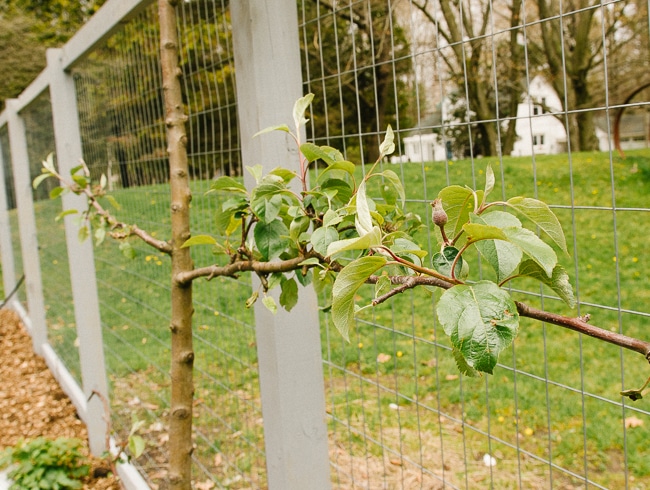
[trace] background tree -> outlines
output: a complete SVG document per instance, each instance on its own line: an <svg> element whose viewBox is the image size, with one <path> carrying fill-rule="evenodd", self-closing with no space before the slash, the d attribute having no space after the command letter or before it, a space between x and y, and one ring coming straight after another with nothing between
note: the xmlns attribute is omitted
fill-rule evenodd
<svg viewBox="0 0 650 490"><path fill-rule="evenodd" d="M519 38L521 22L521 3L516 1L498 2L499 11L505 14L497 15L497 4L488 1L414 0L413 5L421 12L423 21L429 22L437 37L431 41L436 43L437 51L448 71L449 82L453 87L449 97L457 102L457 111L454 116L471 124L473 151L482 155L509 154L513 147L516 135L514 121L506 119L516 115L517 105L524 88L522 83L525 67L523 61L524 48ZM465 147L468 137L463 138L462 130L455 129L453 138L462 138L456 143ZM506 121L500 130L495 122L497 117ZM488 36L495 31L495 37Z"/></svg>
<svg viewBox="0 0 650 490"><path fill-rule="evenodd" d="M572 151L598 150L598 141L596 137L595 112L590 109L601 103L605 103L604 76L605 52L609 63L618 66L621 62L629 69L632 65L626 58L636 45L641 56L635 55L647 63L647 44L642 47L637 45L641 32L648 31L639 15L646 15L648 8L631 1L625 1L608 4L606 8L602 8L599 3L592 0L536 0L540 22L536 25L540 34L531 37L533 45L532 53L539 53L539 69L545 73L563 105L564 111L569 111L569 136ZM639 78L636 65L634 79Z"/></svg>
<svg viewBox="0 0 650 490"><path fill-rule="evenodd" d="M407 37L404 29L398 23L391 3L386 0L374 0L341 6L334 2L308 0L300 2L304 23L303 36L301 40L303 55L303 69L310 74L304 78L318 82L309 84L306 90L315 94L314 120L312 130L314 140L342 137L346 152L355 155L360 152L364 161L373 162L379 154L380 133L389 123L398 128L411 126L406 116L408 90L405 82L406 76L411 67Z"/></svg>
<svg viewBox="0 0 650 490"><path fill-rule="evenodd" d="M0 81L0 110L4 109L5 100L19 95L42 70L45 66L45 49L60 46L76 32L106 0L84 0L80 1L68 0L0 0L0 71L4 74Z"/></svg>

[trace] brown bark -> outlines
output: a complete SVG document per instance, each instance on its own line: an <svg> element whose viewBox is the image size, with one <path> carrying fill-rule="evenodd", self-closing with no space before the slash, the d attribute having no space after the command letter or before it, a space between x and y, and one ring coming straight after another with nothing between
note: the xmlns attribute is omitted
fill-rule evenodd
<svg viewBox="0 0 650 490"><path fill-rule="evenodd" d="M181 93L176 9L177 0L159 0L159 9L162 77L170 170L172 235L171 244L172 277L193 270L189 248L180 248L190 236L189 207L191 196L189 185L188 164L186 147L187 139L185 124L187 117L184 112ZM172 310L170 327L172 334L171 401L169 425L169 470L170 490L191 490L193 368L194 355L192 341L192 283L172 280L171 291Z"/></svg>

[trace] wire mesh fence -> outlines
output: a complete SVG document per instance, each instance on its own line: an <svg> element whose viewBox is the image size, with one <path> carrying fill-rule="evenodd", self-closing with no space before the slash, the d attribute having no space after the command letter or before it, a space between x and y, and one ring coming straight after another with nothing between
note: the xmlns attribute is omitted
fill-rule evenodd
<svg viewBox="0 0 650 490"><path fill-rule="evenodd" d="M606 2L460 2L417 0L299 1L296 40L301 49L303 92L315 93L308 129L309 141L337 148L364 173L375 160L387 124L397 131L397 153L380 164L397 172L406 185L406 212L419 213L425 226L416 238L431 258L439 247L431 227L429 202L449 183L482 188L488 163L497 175L495 193L504 200L521 195L545 200L559 216L569 243L569 254L560 258L576 289L577 311L566 308L557 296L525 280L509 283L515 297L540 308L575 316L589 314L596 325L641 338L648 319L645 245L640 235L648 221L650 180L648 58L648 5L626 0ZM320 327L325 376L331 479L334 488L647 488L650 484L643 425L650 414L642 402L632 405L618 394L646 380L644 359L602 342L532 320L523 321L517 342L501 358L494 375L474 379L460 376L435 309L440 293L412 289L359 316L349 344L333 327L325 307ZM113 213L163 238L170 234L168 178L157 21L154 8L148 6L74 67L84 159L92 176L106 175L109 189L120 206ZM195 288L195 484L204 488L266 488L268 484L262 414L254 315L243 303L254 293L248 278L220 278ZM166 488L166 417L169 412L169 264L163 256L133 241L128 248L108 241L94 250L113 423L119 434L129 433L133 414L142 421L149 448L138 462L152 487ZM178 26L191 175L193 234L212 234L221 199L207 193L212 179L224 174L239 178L245 171L241 150L238 108L238 93L229 1L183 1ZM54 220L58 204L38 199L36 210L44 280L50 340L70 371L79 376L62 230ZM34 178L39 163L54 147L49 100L44 95L24 110ZM0 133L10 203L12 192L8 134L3 126ZM192 257L199 267L215 260L209 249L194 248ZM469 266L487 278L493 272L475 255ZM362 290L359 294L370 302L373 292Z"/></svg>

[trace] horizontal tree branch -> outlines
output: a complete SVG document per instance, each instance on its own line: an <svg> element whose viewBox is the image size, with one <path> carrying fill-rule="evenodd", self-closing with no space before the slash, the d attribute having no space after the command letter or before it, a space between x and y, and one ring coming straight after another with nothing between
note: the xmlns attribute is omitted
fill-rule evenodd
<svg viewBox="0 0 650 490"><path fill-rule="evenodd" d="M641 354L650 362L650 342L645 341L607 330L588 323L582 318L569 317L540 310L521 302L515 301L519 315L525 317L563 327ZM175 279L180 285L201 277L205 277L209 280L218 276L228 276L232 277L242 272L254 272L262 275L280 272L287 272L302 268L301 263L307 259L315 257L319 258L320 262L336 271L340 270L339 264L335 262L329 264L321 255L314 252L309 252L292 259L267 262L252 260L240 260L225 266L214 265L197 269L177 275ZM453 283L434 277L423 275L413 276L389 276L391 283L397 287L377 298L372 301L373 306L380 304L392 297L418 286L433 286L443 289L449 289L453 287ZM367 283L374 284L378 281L380 276L374 275L368 278Z"/></svg>
<svg viewBox="0 0 650 490"><path fill-rule="evenodd" d="M650 362L650 342L634 338L593 325L580 318L570 317L540 310L521 302L515 301L520 316L552 324L578 332L641 354ZM448 289L454 284L434 278L423 276L394 276L390 278L392 284L400 286L373 301L373 305L377 305L395 295L420 285L428 285ZM371 276L368 282L376 283L380 276Z"/></svg>
<svg viewBox="0 0 650 490"><path fill-rule="evenodd" d="M224 266L214 265L199 268L178 274L174 278L175 282L181 285L186 284L200 277L206 277L208 281L215 277L224 276L233 277L242 272L254 272L261 275L276 273L288 272L302 268L301 263L312 256L311 254L305 254L291 259L265 262L256 260L240 260Z"/></svg>
<svg viewBox="0 0 650 490"><path fill-rule="evenodd" d="M650 343L642 340L633 338L592 325L582 319L569 317L536 309L521 302L515 302L520 316L528 317L563 327L607 342L642 354L650 363Z"/></svg>

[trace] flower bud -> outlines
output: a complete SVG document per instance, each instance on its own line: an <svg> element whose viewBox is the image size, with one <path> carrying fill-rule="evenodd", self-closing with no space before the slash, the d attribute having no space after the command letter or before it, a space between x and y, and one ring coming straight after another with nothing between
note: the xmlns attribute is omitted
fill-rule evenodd
<svg viewBox="0 0 650 490"><path fill-rule="evenodd" d="M432 219L435 225L439 227L444 227L448 220L448 216L443 208L441 199L437 198L431 204L433 209L432 214Z"/></svg>

